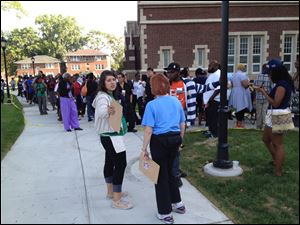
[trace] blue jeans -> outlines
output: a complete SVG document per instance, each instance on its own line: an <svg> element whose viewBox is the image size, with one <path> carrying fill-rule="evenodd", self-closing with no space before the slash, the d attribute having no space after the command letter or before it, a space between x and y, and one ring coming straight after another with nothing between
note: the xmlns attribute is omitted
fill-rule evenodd
<svg viewBox="0 0 300 225"><path fill-rule="evenodd" d="M181 152L177 151L175 158L173 162L172 171L173 176L175 177L179 177L180 175L180 170L179 172L180 164L180 153Z"/></svg>
<svg viewBox="0 0 300 225"><path fill-rule="evenodd" d="M94 98L93 96L86 96L87 108L87 112L88 118L89 120L93 118L94 118L95 109L94 109L92 105Z"/></svg>

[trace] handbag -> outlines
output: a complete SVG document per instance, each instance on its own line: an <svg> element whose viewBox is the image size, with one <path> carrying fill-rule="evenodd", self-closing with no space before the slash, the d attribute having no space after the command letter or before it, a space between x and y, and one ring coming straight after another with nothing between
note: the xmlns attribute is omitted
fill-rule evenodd
<svg viewBox="0 0 300 225"><path fill-rule="evenodd" d="M292 113L290 112L277 113L273 113L273 109L272 112L272 133L283 133L287 131L295 129L292 117Z"/></svg>

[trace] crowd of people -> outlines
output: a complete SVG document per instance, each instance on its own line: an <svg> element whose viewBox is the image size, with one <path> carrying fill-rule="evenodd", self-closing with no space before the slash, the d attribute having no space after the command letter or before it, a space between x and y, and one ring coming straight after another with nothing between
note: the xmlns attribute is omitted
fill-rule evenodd
<svg viewBox="0 0 300 225"><path fill-rule="evenodd" d="M41 70L36 77L30 76L19 77L17 84L18 95L25 98L29 104L36 103L39 107L40 115L47 115L47 100L51 103L53 110L57 110L58 120L63 122L65 132L82 129L79 125L79 120L83 118L86 111L88 122L94 121L96 131L100 136L101 143L105 150L104 178L107 185L107 198L112 200L112 207L119 209L131 209L134 205L123 198L128 194L122 191L122 187L126 165L126 151L123 137L128 132L137 132L135 126L141 124L144 128L144 138L141 151L145 160L149 159L149 149L152 158L160 167L159 176L155 188L157 207L157 217L165 223L169 224L174 222L172 211L183 214L187 211L181 198L179 189L182 185L180 178L187 175L180 168L180 151L184 146L184 135L187 128L196 125L196 117L198 117L198 126L204 120L208 128L204 135L209 138L214 138L218 136L218 111L220 104L220 79L221 73L220 64L214 59L209 65L207 72L200 68L195 71L195 76L190 76L188 67L182 68L177 62L170 63L163 73L156 74L152 68L148 68L145 75L136 74L133 80L128 79L125 73L104 70L98 80L91 72L84 77L77 74L72 75L68 73L58 74L54 77L44 75ZM232 118L233 113L236 117L236 127L240 129L245 127L244 120L245 113L250 112L255 108L257 128L263 130L263 141L270 152L275 169L275 176L281 176L284 157L283 133L272 133L272 122L270 118L270 110L290 110L291 99L299 97L299 86L298 63L294 63L298 72L292 78L280 60L273 60L263 65L261 73L251 82L245 71L245 65L239 64L235 73L229 74L228 79L227 101L230 108L228 119ZM109 122L109 117L115 114L116 110L112 105L113 100L119 102L122 106L123 112L119 131L114 131Z"/></svg>

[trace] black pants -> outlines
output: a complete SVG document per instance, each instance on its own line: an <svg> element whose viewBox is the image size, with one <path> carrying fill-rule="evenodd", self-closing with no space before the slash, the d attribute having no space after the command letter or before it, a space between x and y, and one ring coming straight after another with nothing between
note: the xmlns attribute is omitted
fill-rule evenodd
<svg viewBox="0 0 300 225"><path fill-rule="evenodd" d="M121 153L116 153L111 140L110 137L100 137L101 142L106 152L105 153L105 160L104 171L103 169L105 179L107 183L112 183L114 191L119 192L121 192L121 189L123 181L125 169L127 165L126 158L126 151L120 152Z"/></svg>
<svg viewBox="0 0 300 225"><path fill-rule="evenodd" d="M172 174L173 161L174 161L177 152L178 152L180 144L183 143L179 133L168 133L161 135L152 135L150 143L150 149L152 158L156 163L160 165L159 175L157 184L155 186L157 207L160 214L167 214L171 213L172 209L171 203L177 203L181 201L180 192L175 178Z"/></svg>
<svg viewBox="0 0 300 225"><path fill-rule="evenodd" d="M206 114L207 118L207 122L209 129L209 130L215 137L218 136L218 110L220 103L217 101L210 101L209 104L209 108L208 106L206 110L207 112Z"/></svg>

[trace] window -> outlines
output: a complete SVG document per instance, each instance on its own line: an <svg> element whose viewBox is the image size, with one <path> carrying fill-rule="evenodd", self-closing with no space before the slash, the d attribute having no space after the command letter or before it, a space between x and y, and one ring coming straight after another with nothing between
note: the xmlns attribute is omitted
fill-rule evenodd
<svg viewBox="0 0 300 225"><path fill-rule="evenodd" d="M80 65L76 64L75 64L71 66L71 69L74 70L80 70Z"/></svg>
<svg viewBox="0 0 300 225"><path fill-rule="evenodd" d="M234 58L235 54L235 38L231 37L228 40L228 69L227 67L228 72L234 72L235 68L235 56Z"/></svg>
<svg viewBox="0 0 300 225"><path fill-rule="evenodd" d="M267 33L259 32L232 32L228 40L228 72L235 72L237 65L240 63L245 65L247 74L250 76L260 73L262 67L262 63L266 60L266 55L267 47L265 42L267 39Z"/></svg>
<svg viewBox="0 0 300 225"><path fill-rule="evenodd" d="M30 68L30 64L21 64L21 69L29 69Z"/></svg>
<svg viewBox="0 0 300 225"><path fill-rule="evenodd" d="M46 69L53 69L54 68L54 64L50 63L46 63L45 66Z"/></svg>
<svg viewBox="0 0 300 225"><path fill-rule="evenodd" d="M95 67L96 70L99 70L104 69L104 65L100 64L96 64Z"/></svg>
<svg viewBox="0 0 300 225"><path fill-rule="evenodd" d="M205 49L203 48L197 48L197 57L196 57L197 59L198 67L202 67L203 69L204 65Z"/></svg>
<svg viewBox="0 0 300 225"><path fill-rule="evenodd" d="M282 61L283 61L285 66L289 72L290 73L294 73L296 70L294 66L294 62L296 61L296 55L299 54L299 34L297 33L286 33L285 35L284 33L283 44L283 56Z"/></svg>
<svg viewBox="0 0 300 225"><path fill-rule="evenodd" d="M241 37L240 40L240 50L239 63L241 63L245 65L245 72L249 71L248 70L248 51L249 53L248 49L249 43L248 45L249 38L247 37Z"/></svg>
<svg viewBox="0 0 300 225"><path fill-rule="evenodd" d="M72 56L71 59L71 61L77 62L80 61L80 57L78 56Z"/></svg>
<svg viewBox="0 0 300 225"><path fill-rule="evenodd" d="M168 66L170 63L170 50L168 49L164 49L163 51L162 49L163 57L163 66L164 68Z"/></svg>
<svg viewBox="0 0 300 225"><path fill-rule="evenodd" d="M262 52L261 45L261 37L257 36L255 36L253 37L252 58L252 71L255 73L259 73L261 69L261 61L262 63L261 56L261 50Z"/></svg>

